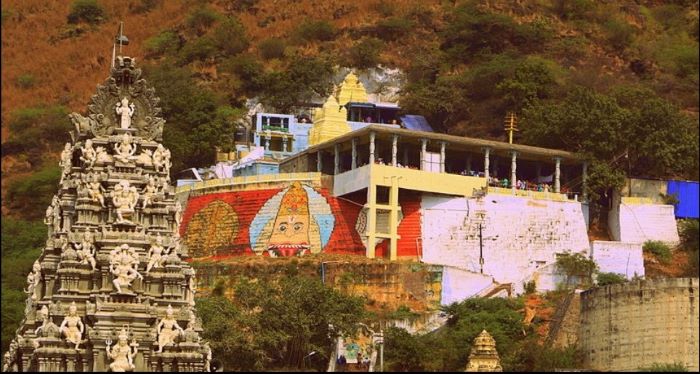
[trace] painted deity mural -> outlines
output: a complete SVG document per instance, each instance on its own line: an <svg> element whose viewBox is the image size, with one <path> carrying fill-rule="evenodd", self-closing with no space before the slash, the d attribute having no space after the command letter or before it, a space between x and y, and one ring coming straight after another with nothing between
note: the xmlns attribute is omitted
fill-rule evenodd
<svg viewBox="0 0 700 374"><path fill-rule="evenodd" d="M205 194L190 198L184 212L180 232L194 258L254 255L274 257L287 256L300 256L319 253L333 253L365 255L365 232L366 213L363 209L363 196L353 196L338 198L332 197L326 189L314 187L303 183L293 182L282 188L252 190ZM399 256L415 256L419 253L420 221L419 202L413 196L401 202L399 233L402 237L399 241ZM376 247L378 256L383 256L387 248L387 240L377 240ZM382 228L382 222L388 222L388 217L378 216L378 229Z"/></svg>

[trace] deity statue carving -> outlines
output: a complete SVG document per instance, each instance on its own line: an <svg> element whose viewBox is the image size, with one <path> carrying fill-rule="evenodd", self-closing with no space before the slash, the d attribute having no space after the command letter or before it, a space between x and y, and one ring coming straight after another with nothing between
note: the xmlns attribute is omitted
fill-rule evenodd
<svg viewBox="0 0 700 374"><path fill-rule="evenodd" d="M124 133L121 138L121 142L114 145L115 154L114 159L123 163L129 163L133 160L137 147L132 143L130 135L128 133Z"/></svg>
<svg viewBox="0 0 700 374"><path fill-rule="evenodd" d="M115 110L117 114L120 115L120 125L121 129L126 129L130 128L131 124L131 118L133 115L135 110L135 106L133 102L130 105L128 100L125 96L119 104L118 102Z"/></svg>
<svg viewBox="0 0 700 374"><path fill-rule="evenodd" d="M176 199L174 210L175 210L175 218L174 216L175 221L175 225L178 230L181 224L182 218L182 206L179 200Z"/></svg>
<svg viewBox="0 0 700 374"><path fill-rule="evenodd" d="M155 151L153 153L153 164L158 172L163 171L168 175L170 168L172 164L170 160L171 154L168 149L164 148L162 144L159 144Z"/></svg>
<svg viewBox="0 0 700 374"><path fill-rule="evenodd" d="M123 327L118 336L118 343L113 347L111 347L112 342L110 338L106 340L106 352L108 357L113 361L108 367L114 372L122 372L131 371L135 369L133 361L138 351L138 345L134 338L131 344L128 343L128 336L126 331Z"/></svg>
<svg viewBox="0 0 700 374"><path fill-rule="evenodd" d="M166 310L166 315L159 323L156 328L156 330L158 333L158 345L159 349L155 352L162 353L163 347L175 344L175 339L179 334L183 334L184 331L179 325L174 317L174 310L170 304Z"/></svg>
<svg viewBox="0 0 700 374"><path fill-rule="evenodd" d="M206 341L202 343L202 352L204 356L205 360L204 361L204 371L207 372L211 372L212 351L208 341L207 343Z"/></svg>
<svg viewBox="0 0 700 374"><path fill-rule="evenodd" d="M75 112L73 112L68 115L71 121L74 125L77 133L80 134L86 134L92 129L93 125L92 122L94 121L89 117L85 117Z"/></svg>
<svg viewBox="0 0 700 374"><path fill-rule="evenodd" d="M133 213L139 197L139 194L135 187L130 186L129 182L125 180L121 180L114 188L112 195L112 201L116 209L117 219L117 223L130 223L132 222L124 218L125 215L129 216Z"/></svg>
<svg viewBox="0 0 700 374"><path fill-rule="evenodd" d="M153 176L149 176L147 184L144 188L141 194L143 197L143 203L142 207L145 208L153 203L154 198L158 195L159 189Z"/></svg>
<svg viewBox="0 0 700 374"><path fill-rule="evenodd" d="M153 151L144 148L141 153L137 156L136 161L139 164L141 164L145 166L152 166L153 164L152 158L153 156Z"/></svg>
<svg viewBox="0 0 700 374"><path fill-rule="evenodd" d="M197 289L196 272L193 267L192 271L192 275L189 277L188 282L188 286L189 294L188 301L190 305L194 306L195 304L194 300Z"/></svg>
<svg viewBox="0 0 700 374"><path fill-rule="evenodd" d="M27 279L27 288L24 292L29 295L35 295L35 289L39 284L41 280L41 265L38 260L33 263L32 271L28 274Z"/></svg>
<svg viewBox="0 0 700 374"><path fill-rule="evenodd" d="M158 268L164 265L165 260L168 253L168 251L163 245L163 239L159 233L154 242L151 246L148 253L149 261L146 269L146 273L149 273L152 268Z"/></svg>
<svg viewBox="0 0 700 374"><path fill-rule="evenodd" d="M75 250L71 244L71 246L67 245L69 244L67 239L66 238L63 242L61 255L61 259L63 260L72 261L76 261L78 258L78 254L76 250Z"/></svg>
<svg viewBox="0 0 700 374"><path fill-rule="evenodd" d="M96 266L95 253L96 251L94 243L94 237L90 231L85 231L83 235L83 240L79 243L72 243L77 250L77 254L78 258L82 264L91 264L92 270L96 270Z"/></svg>
<svg viewBox="0 0 700 374"><path fill-rule="evenodd" d="M97 158L97 154L95 149L93 148L93 144L91 139L87 139L84 146L81 149L81 154L80 159L83 163L89 167L93 166Z"/></svg>
<svg viewBox="0 0 700 374"><path fill-rule="evenodd" d="M49 310L45 304L40 311L40 316L42 320L42 324L35 331L35 335L39 337L58 337L60 333L59 327L53 323L51 319ZM35 346L38 346L38 342L35 341Z"/></svg>
<svg viewBox="0 0 700 374"><path fill-rule="evenodd" d="M17 371L16 368L17 352L18 344L13 340L10 344L9 349L3 357L3 363L2 372L14 371L13 372Z"/></svg>
<svg viewBox="0 0 700 374"><path fill-rule="evenodd" d="M139 262L138 257L134 249L130 248L128 244L122 244L119 248L110 252L110 271L114 276L113 283L118 293L123 293L122 288L123 286L130 287L133 280L138 277L139 279L143 280L143 276L138 272L137 267Z"/></svg>
<svg viewBox="0 0 700 374"><path fill-rule="evenodd" d="M104 194L106 191L102 186L97 175L91 174L87 174L85 177L84 185L88 195L91 201L95 202L99 202L102 207L106 207L104 200Z"/></svg>
<svg viewBox="0 0 700 374"><path fill-rule="evenodd" d="M70 174L72 166L73 149L70 143L66 143L62 152L60 156L60 165L62 169L62 175L59 184L63 183L65 177Z"/></svg>
<svg viewBox="0 0 700 374"><path fill-rule="evenodd" d="M82 335L84 331L84 325L77 313L77 307L74 301L70 305L68 309L68 315L65 316L63 321L58 329L65 335L67 341L75 345L75 349L78 350L81 342Z"/></svg>
<svg viewBox="0 0 700 374"><path fill-rule="evenodd" d="M110 163L113 161L113 157L109 154L107 153L106 149L102 146L97 146L96 149L96 163L101 164L105 164Z"/></svg>

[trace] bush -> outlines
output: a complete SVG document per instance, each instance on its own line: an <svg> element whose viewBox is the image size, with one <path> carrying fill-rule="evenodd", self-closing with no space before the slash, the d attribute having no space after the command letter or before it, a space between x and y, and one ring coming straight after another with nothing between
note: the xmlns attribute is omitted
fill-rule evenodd
<svg viewBox="0 0 700 374"><path fill-rule="evenodd" d="M618 284L627 282L626 276L616 273L604 272L597 275L597 282L598 286L604 286L614 284Z"/></svg>
<svg viewBox="0 0 700 374"><path fill-rule="evenodd" d="M186 22L186 26L200 36L204 34L220 17L220 15L214 11L206 7L201 7L192 11L188 16Z"/></svg>
<svg viewBox="0 0 700 374"><path fill-rule="evenodd" d="M670 249L668 245L663 242L659 241L646 241L643 245L643 251L651 253L657 257L662 263L666 264L670 263L672 258L672 254Z"/></svg>
<svg viewBox="0 0 700 374"><path fill-rule="evenodd" d="M77 23L83 21L92 24L99 24L105 19L105 9L95 0L74 0L71 6L71 10L68 16L68 23Z"/></svg>
<svg viewBox="0 0 700 374"><path fill-rule="evenodd" d="M700 250L700 221L697 219L685 219L679 221L679 231L681 243L681 247L685 250L696 251Z"/></svg>
<svg viewBox="0 0 700 374"><path fill-rule="evenodd" d="M7 144L3 143L3 155L19 153L26 153L33 167L41 164L47 152L57 151L65 142L69 140L68 133L73 127L68 117L68 108L61 106L38 106L14 110L10 115L9 126L10 134Z"/></svg>
<svg viewBox="0 0 700 374"><path fill-rule="evenodd" d="M316 41L329 41L335 38L336 31L334 26L330 23L324 20L320 20L316 21L307 19L299 24L299 25L295 31L296 36L303 41L309 42Z"/></svg>
<svg viewBox="0 0 700 374"><path fill-rule="evenodd" d="M55 165L49 165L24 178L15 180L8 186L7 193L7 199L9 207L15 209L20 209L23 217L30 219L37 219L43 217L46 207L50 204L52 197L56 191L60 179L61 171L59 167Z"/></svg>
<svg viewBox="0 0 700 374"><path fill-rule="evenodd" d="M355 67L361 69L366 69L376 67L380 61L380 52L384 45L382 41L376 38L370 37L364 39L350 48L349 53L348 63L350 67Z"/></svg>
<svg viewBox="0 0 700 374"><path fill-rule="evenodd" d="M393 41L405 36L413 29L415 25L413 21L399 17L392 17L380 21L375 25L373 34L380 39L387 41Z"/></svg>
<svg viewBox="0 0 700 374"><path fill-rule="evenodd" d="M579 277L586 281L590 281L591 276L597 269L597 265L594 260L588 258L581 253L563 253L561 254L557 254L556 264L559 269L565 273L566 277L566 284L567 288L570 283L571 278L575 277Z"/></svg>
<svg viewBox="0 0 700 374"><path fill-rule="evenodd" d="M164 31L159 34L148 39L144 42L144 46L148 54L152 56L158 56L168 54L173 54L179 50L180 46L180 38L174 31Z"/></svg>
<svg viewBox="0 0 700 374"><path fill-rule="evenodd" d="M536 291L536 284L535 280L531 280L527 282L525 282L523 283L523 287L526 294L534 294Z"/></svg>
<svg viewBox="0 0 700 374"><path fill-rule="evenodd" d="M258 46L261 56L265 59L283 58L285 49L285 44L284 40L277 38L269 38L260 42Z"/></svg>
<svg viewBox="0 0 700 374"><path fill-rule="evenodd" d="M215 43L210 37L202 37L200 38L188 43L180 50L178 63L181 65L185 65L198 60L203 61L214 56L217 50Z"/></svg>
<svg viewBox="0 0 700 374"><path fill-rule="evenodd" d="M634 28L623 20L610 19L603 25L606 33L608 42L617 49L623 50L630 45L634 37Z"/></svg>
<svg viewBox="0 0 700 374"><path fill-rule="evenodd" d="M637 370L644 372L687 372L688 368L681 362L675 362L673 363L655 363L648 367L641 367Z"/></svg>
<svg viewBox="0 0 700 374"><path fill-rule="evenodd" d="M246 50L250 44L244 27L237 18L228 18L215 28L213 34L213 39L217 47L222 52L224 56L233 56Z"/></svg>
<svg viewBox="0 0 700 374"><path fill-rule="evenodd" d="M225 61L222 65L223 70L227 72L232 73L238 76L242 83L242 87L246 94L250 96L256 96L264 88L265 78L264 69L262 64L253 54L241 54Z"/></svg>
<svg viewBox="0 0 700 374"><path fill-rule="evenodd" d="M669 205L674 205L674 206L679 203L678 197L678 193L668 194L663 194L661 193L659 194L664 204Z"/></svg>
<svg viewBox="0 0 700 374"><path fill-rule="evenodd" d="M129 5L131 12L136 13L134 14L146 13L161 5L164 0L140 0L139 4L133 5L130 3Z"/></svg>
<svg viewBox="0 0 700 374"><path fill-rule="evenodd" d="M34 76L30 74L22 74L17 77L16 83L17 82L18 87L25 89L30 88L34 86L36 82L36 80Z"/></svg>

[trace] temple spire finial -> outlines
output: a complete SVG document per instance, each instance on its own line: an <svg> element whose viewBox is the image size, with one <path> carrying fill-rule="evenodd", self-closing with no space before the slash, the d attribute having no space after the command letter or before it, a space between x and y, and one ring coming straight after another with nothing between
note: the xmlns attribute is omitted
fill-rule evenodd
<svg viewBox="0 0 700 374"><path fill-rule="evenodd" d="M128 45L129 41L127 37L123 34L123 30L124 22L120 21L119 29L114 39L113 43L112 66L113 69L115 65L116 55L116 45L119 44L119 54L121 57L122 51L122 45Z"/></svg>

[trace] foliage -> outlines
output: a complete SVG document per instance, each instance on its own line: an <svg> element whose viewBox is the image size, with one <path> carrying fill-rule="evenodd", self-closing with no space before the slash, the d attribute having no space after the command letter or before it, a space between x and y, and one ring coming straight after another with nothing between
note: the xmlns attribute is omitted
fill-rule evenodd
<svg viewBox="0 0 700 374"><path fill-rule="evenodd" d="M217 26L213 31L213 39L215 44L224 56L232 56L247 50L249 43L245 28L241 23L239 19L234 17L228 17Z"/></svg>
<svg viewBox="0 0 700 374"><path fill-rule="evenodd" d="M423 344L423 339L410 334L405 329L393 327L391 327L385 331L385 367L388 371L401 372L421 372L425 370L422 359L425 355L426 348Z"/></svg>
<svg viewBox="0 0 700 374"><path fill-rule="evenodd" d="M147 39L144 43L144 47L150 56L159 56L167 54L174 54L181 47L181 43L179 37L174 31L166 30L157 35Z"/></svg>
<svg viewBox="0 0 700 374"><path fill-rule="evenodd" d="M56 165L47 165L28 176L24 178L14 180L7 188L7 203L9 207L14 208L21 209L22 216L27 218L36 219L43 217L45 209L50 203L53 196L56 191L61 174L60 168Z"/></svg>
<svg viewBox="0 0 700 374"><path fill-rule="evenodd" d="M16 81L18 86L24 89L32 88L35 84L36 83L36 79L33 75L29 74L22 74L18 76Z"/></svg>
<svg viewBox="0 0 700 374"><path fill-rule="evenodd" d="M644 372L687 372L688 368L681 362L676 362L672 363L655 363L648 367L642 367L638 368L639 371Z"/></svg>
<svg viewBox="0 0 700 374"><path fill-rule="evenodd" d="M198 60L203 61L213 57L217 51L217 47L213 39L209 37L201 37L185 44L179 52L179 59L178 63L181 65L185 65Z"/></svg>
<svg viewBox="0 0 700 374"><path fill-rule="evenodd" d="M228 9L235 12L245 12L254 9L257 4L260 0L228 0L226 3L227 10Z"/></svg>
<svg viewBox="0 0 700 374"><path fill-rule="evenodd" d="M140 0L137 4L133 5L130 3L129 5L130 11L136 14L146 13L162 5L163 0Z"/></svg>
<svg viewBox="0 0 700 374"><path fill-rule="evenodd" d="M604 28L607 36L608 41L612 47L621 50L623 50L631 44L634 36L634 28L623 20L611 19L604 24Z"/></svg>
<svg viewBox="0 0 700 374"><path fill-rule="evenodd" d="M420 314L412 311L408 306L404 305L400 305L396 310L386 316L388 319L397 320L410 319L414 319L420 315Z"/></svg>
<svg viewBox="0 0 700 374"><path fill-rule="evenodd" d="M601 272L603 273L598 273L597 278L597 282L598 286L604 286L614 284L618 284L628 282L625 276L621 274L615 273L605 272Z"/></svg>
<svg viewBox="0 0 700 374"><path fill-rule="evenodd" d="M557 15L563 19L567 20L584 19L589 18L595 8L595 1L591 0L553 0L553 9Z"/></svg>
<svg viewBox="0 0 700 374"><path fill-rule="evenodd" d="M379 21L374 27L373 33L376 37L386 41L392 41L406 36L415 26L414 22L411 20L399 17L391 17Z"/></svg>
<svg viewBox="0 0 700 374"><path fill-rule="evenodd" d="M496 87L503 97L509 110L519 111L524 107L535 100L549 98L556 84L553 71L544 60L533 59L527 59L519 64L515 69L512 76L501 81Z"/></svg>
<svg viewBox="0 0 700 374"><path fill-rule="evenodd" d="M2 329L2 351L6 351L11 340L15 336L15 332L24 316L24 307L27 295L21 290L26 288L26 276L31 270L33 262L38 258L47 230L41 221L25 221L6 216L2 216L2 233L0 237L2 254L2 314L3 318Z"/></svg>
<svg viewBox="0 0 700 374"><path fill-rule="evenodd" d="M262 58L267 59L282 58L284 55L285 47L285 43L283 39L277 38L268 38L258 43L258 48Z"/></svg>
<svg viewBox="0 0 700 374"><path fill-rule="evenodd" d="M568 287L572 278L577 276L582 281L590 283L592 275L596 271L598 267L594 260L585 256L583 253L567 253L557 254L556 265L566 276L566 286Z"/></svg>
<svg viewBox="0 0 700 374"><path fill-rule="evenodd" d="M581 351L574 344L563 348L544 346L533 337L524 339L521 343L522 349L518 354L517 363L513 370L517 371L538 372L552 372L558 369L574 369L583 367L583 356Z"/></svg>
<svg viewBox="0 0 700 374"><path fill-rule="evenodd" d="M308 57L296 55L290 58L285 70L273 71L265 75L261 103L276 109L280 113L286 113L298 106L308 102L314 97L326 98L330 95L332 88L332 80L334 69L331 61L323 57Z"/></svg>
<svg viewBox="0 0 700 374"><path fill-rule="evenodd" d="M194 32L198 36L203 35L221 16L215 11L205 6L202 6L195 9L188 15L185 23L188 29Z"/></svg>
<svg viewBox="0 0 700 374"><path fill-rule="evenodd" d="M329 323L335 327L335 331L354 333L356 324L363 318L363 299L345 296L330 288L326 288L319 280L300 276L289 276L276 282L239 280L235 288L235 299L231 301L221 297L198 300L198 309L204 324L204 337L210 341L214 355L224 361L224 367L228 370L265 370L284 367L301 367L303 358L309 352L314 350L327 359L330 355L333 332L329 331Z"/></svg>
<svg viewBox="0 0 700 374"><path fill-rule="evenodd" d="M10 131L10 135L7 142L3 144L3 155L25 153L33 167L41 164L46 153L59 150L65 141L69 140L67 132L73 127L68 117L68 109L63 106L40 106L18 109L11 113L8 126Z"/></svg>
<svg viewBox="0 0 700 374"><path fill-rule="evenodd" d="M524 282L523 285L524 290L525 294L532 294L536 293L536 281L534 280L529 280L531 281Z"/></svg>
<svg viewBox="0 0 700 374"><path fill-rule="evenodd" d="M679 203L678 195L677 193L669 194L665 194L661 193L659 194L664 204L669 205L675 205Z"/></svg>
<svg viewBox="0 0 700 374"><path fill-rule="evenodd" d="M98 24L102 22L106 15L104 8L97 0L74 0L71 5L71 10L68 16L68 23L77 23L83 21L90 24Z"/></svg>
<svg viewBox="0 0 700 374"><path fill-rule="evenodd" d="M225 61L222 65L222 71L234 74L243 82L241 86L243 93L250 96L254 96L260 93L265 86L265 74L263 65L253 54L240 54Z"/></svg>
<svg viewBox="0 0 700 374"><path fill-rule="evenodd" d="M672 258L672 254L670 249L668 245L663 242L659 241L646 241L643 245L643 251L651 253L657 257L661 262L666 264L670 263Z"/></svg>
<svg viewBox="0 0 700 374"><path fill-rule="evenodd" d="M295 36L302 41L306 42L321 41L329 41L334 39L336 34L335 26L327 21L323 20L315 20L307 19L299 23L294 33Z"/></svg>
<svg viewBox="0 0 700 374"><path fill-rule="evenodd" d="M374 67L378 65L380 60L380 52L384 45L382 41L373 37L369 37L363 39L351 47L348 52L348 58L347 62L348 66L355 67L359 69L366 69Z"/></svg>
<svg viewBox="0 0 700 374"><path fill-rule="evenodd" d="M697 219L684 219L679 221L679 234L681 242L681 248L691 251L696 251L700 250L700 221Z"/></svg>

